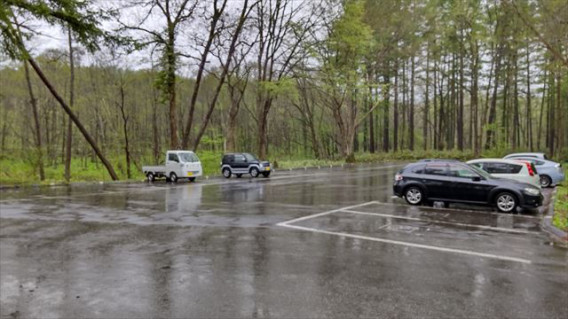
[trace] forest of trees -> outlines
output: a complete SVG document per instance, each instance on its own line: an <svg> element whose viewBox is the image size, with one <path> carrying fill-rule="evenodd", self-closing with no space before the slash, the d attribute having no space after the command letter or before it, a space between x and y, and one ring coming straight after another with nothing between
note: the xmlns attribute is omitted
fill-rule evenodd
<svg viewBox="0 0 568 319"><path fill-rule="evenodd" d="M126 167L128 174L143 162L160 161L165 149L192 149L198 152L253 151L260 157L296 156L307 158L356 160L356 154L427 150L455 150L480 155L487 149L545 151L551 156L566 159L568 154L568 2L564 0L251 0L148 0L110 1L4 0L0 8L0 25L2 29L0 76L0 144L2 159L25 159L32 163L40 179L44 179L44 166L65 163L65 178L69 181L71 158L102 162L113 179L118 179L113 166ZM37 45L55 31L66 38L58 41L67 45L38 51Z"/></svg>

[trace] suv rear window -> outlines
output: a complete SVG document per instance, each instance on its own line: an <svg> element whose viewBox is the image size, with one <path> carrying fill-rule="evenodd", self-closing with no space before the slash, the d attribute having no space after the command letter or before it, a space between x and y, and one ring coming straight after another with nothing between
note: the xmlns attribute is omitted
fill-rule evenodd
<svg viewBox="0 0 568 319"><path fill-rule="evenodd" d="M446 176L446 170L447 164L429 164L425 166L424 170L424 174L432 175L445 176Z"/></svg>
<svg viewBox="0 0 568 319"><path fill-rule="evenodd" d="M521 165L505 163L492 163L488 162L490 163L484 163L483 165L483 169L489 173L494 174L516 174L520 172L522 170L523 166Z"/></svg>

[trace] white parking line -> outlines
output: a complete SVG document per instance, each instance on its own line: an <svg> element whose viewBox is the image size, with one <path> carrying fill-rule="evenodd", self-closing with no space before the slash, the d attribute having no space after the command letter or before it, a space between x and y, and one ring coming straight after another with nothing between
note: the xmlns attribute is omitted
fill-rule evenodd
<svg viewBox="0 0 568 319"><path fill-rule="evenodd" d="M377 203L374 201L370 201L372 202L368 202L356 205L341 208L324 212L301 217L287 221L276 224L279 226L286 226L290 224L310 219L323 216L337 212L338 212L344 209L348 209L360 207Z"/></svg>
<svg viewBox="0 0 568 319"><path fill-rule="evenodd" d="M365 236L336 232L328 231L305 227L280 223L279 226L285 227L293 229L337 236L385 243L403 246L426 249L429 250L453 253L465 255L481 257L506 261L516 262L526 264L531 264L532 262L526 259L511 257L497 255L472 251L457 249L413 243Z"/></svg>
<svg viewBox="0 0 568 319"><path fill-rule="evenodd" d="M503 232L525 234L538 234L538 232L524 230L490 226L482 225L449 222L432 220L433 219L425 219L413 217L401 216L389 214L377 213L355 211L347 209L344 209L340 211L343 212L354 214L376 216L382 217L408 220L426 222L447 225L463 227L483 229Z"/></svg>

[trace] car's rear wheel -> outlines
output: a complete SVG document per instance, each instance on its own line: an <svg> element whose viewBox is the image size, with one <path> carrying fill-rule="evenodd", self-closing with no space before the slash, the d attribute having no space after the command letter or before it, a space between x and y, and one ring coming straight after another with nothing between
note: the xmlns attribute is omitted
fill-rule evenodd
<svg viewBox="0 0 568 319"><path fill-rule="evenodd" d="M224 177L226 178L230 178L231 176L231 172L229 168L224 168L222 172Z"/></svg>
<svg viewBox="0 0 568 319"><path fill-rule="evenodd" d="M422 202L424 198L423 193L421 189L417 187L410 187L405 191L404 195L405 199L409 204L414 205L418 205Z"/></svg>
<svg viewBox="0 0 568 319"><path fill-rule="evenodd" d="M517 198L512 194L508 192L503 192L499 194L498 194L496 198L496 205L497 209L501 212L508 213L514 212L518 204Z"/></svg>
<svg viewBox="0 0 568 319"><path fill-rule="evenodd" d="M542 188L546 188L551 186L552 182L551 178L549 176L545 175L541 175L540 178L540 184Z"/></svg>
<svg viewBox="0 0 568 319"><path fill-rule="evenodd" d="M259 170L255 167L254 167L250 169L250 175L254 178L258 177L259 173Z"/></svg>
<svg viewBox="0 0 568 319"><path fill-rule="evenodd" d="M173 171L170 175L170 181L173 183L177 183L178 179L178 177Z"/></svg>
<svg viewBox="0 0 568 319"><path fill-rule="evenodd" d="M149 182L153 182L155 181L155 177L153 173L151 172L150 171L147 175L147 179Z"/></svg>

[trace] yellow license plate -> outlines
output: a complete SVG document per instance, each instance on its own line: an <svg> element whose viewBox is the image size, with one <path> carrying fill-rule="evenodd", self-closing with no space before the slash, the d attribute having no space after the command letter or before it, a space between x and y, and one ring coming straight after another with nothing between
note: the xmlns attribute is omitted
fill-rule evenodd
<svg viewBox="0 0 568 319"><path fill-rule="evenodd" d="M187 175L189 176L193 176L193 172L188 172Z"/></svg>
<svg viewBox="0 0 568 319"><path fill-rule="evenodd" d="M266 171L270 171L270 167L266 167L265 169Z"/></svg>

